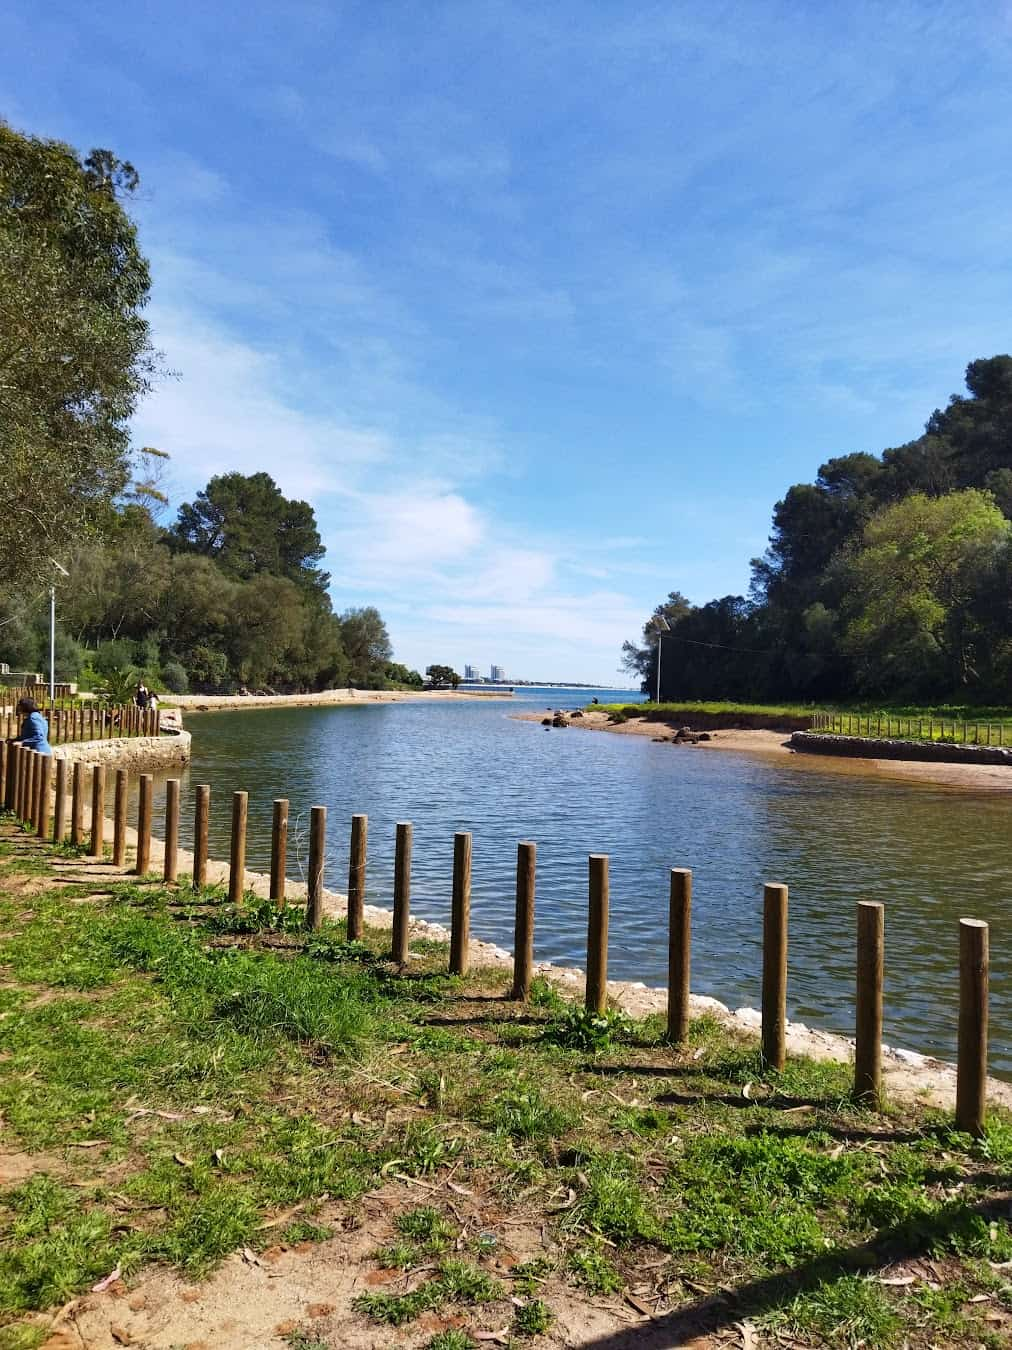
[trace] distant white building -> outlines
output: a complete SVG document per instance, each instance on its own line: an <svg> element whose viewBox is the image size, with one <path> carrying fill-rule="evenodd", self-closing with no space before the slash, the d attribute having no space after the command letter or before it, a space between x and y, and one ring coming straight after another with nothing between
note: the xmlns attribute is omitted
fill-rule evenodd
<svg viewBox="0 0 1012 1350"><path fill-rule="evenodd" d="M490 668L490 680L495 683L502 683L506 682L507 678L504 668L493 663Z"/></svg>
<svg viewBox="0 0 1012 1350"><path fill-rule="evenodd" d="M465 664L464 669L464 680L469 682L480 681L482 678L478 667L472 664Z"/></svg>

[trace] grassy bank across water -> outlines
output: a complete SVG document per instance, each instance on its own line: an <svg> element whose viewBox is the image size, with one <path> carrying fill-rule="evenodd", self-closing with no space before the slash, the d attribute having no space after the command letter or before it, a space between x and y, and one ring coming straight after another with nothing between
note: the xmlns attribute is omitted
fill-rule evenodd
<svg viewBox="0 0 1012 1350"><path fill-rule="evenodd" d="M650 721L668 722L680 720L702 729L726 727L808 730L816 714L822 713L874 722L918 721L961 725L990 724L1012 730L1012 709L1005 707L958 705L927 707L905 704L756 704L717 701L647 702L632 704L615 703L587 705L618 720L640 718Z"/></svg>
<svg viewBox="0 0 1012 1350"><path fill-rule="evenodd" d="M444 946L416 941L406 973L388 962L389 933L348 944L340 922L306 935L299 908L277 908L251 896L233 908L214 887L203 892L126 879L63 849L60 857L8 824L0 841L0 1111L3 1121L0 1203L0 1347L27 1350L75 1323L70 1344L184 1344L199 1337L224 1350L243 1344L312 1347L398 1346L461 1350L481 1344L649 1348L709 1334L730 1345L1001 1346L1012 1323L1012 1120L997 1110L980 1142L954 1132L948 1117L900 1102L876 1113L849 1102L850 1068L793 1058L781 1075L764 1070L755 1047L706 1017L695 1021L685 1049L665 1045L661 1020L590 1016L539 980L530 1007L509 1000L503 971L481 969L466 981L447 976Z"/></svg>

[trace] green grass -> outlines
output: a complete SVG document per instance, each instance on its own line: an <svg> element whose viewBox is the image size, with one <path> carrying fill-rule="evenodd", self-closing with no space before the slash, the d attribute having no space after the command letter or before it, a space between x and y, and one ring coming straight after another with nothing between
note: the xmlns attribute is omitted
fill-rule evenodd
<svg viewBox="0 0 1012 1350"><path fill-rule="evenodd" d="M504 996L506 973L477 970L467 982L446 975L446 948L429 942L402 976L388 963L389 934L377 931L352 944L339 923L313 935L251 901L233 909L216 889L192 897L151 884L115 883L96 899L88 885L38 891L45 855L18 858L0 842L0 1108L9 1140L40 1158L34 1175L0 1191L0 1348L26 1350L40 1343L30 1313L61 1306L118 1267L127 1283L154 1262L199 1279L236 1248L327 1240L359 1222L366 1194L395 1195L372 1257L390 1284L361 1293L354 1314L381 1330L445 1313L468 1324L437 1332L430 1344L450 1350L473 1343L475 1330L508 1326L514 1343L549 1332L559 1299L612 1300L653 1280L660 1311L693 1308L714 1288L739 1292L733 1319L810 1346L994 1345L986 1314L1012 1310L1012 1233L1005 1196L1012 1157L1012 1120L995 1110L982 1140L958 1134L944 1115L897 1106L878 1114L851 1104L848 1066L791 1059L781 1074L765 1070L754 1043L733 1037L711 1016L694 1021L687 1051L665 1045L663 1019L592 1018L539 979L525 1017ZM876 1275L899 1261L941 1262L945 1285L882 1285ZM545 1246L509 1259L517 1230L544 1234ZM300 1330L291 1344L319 1344Z"/></svg>
<svg viewBox="0 0 1012 1350"><path fill-rule="evenodd" d="M816 712L875 719L882 718L969 723L989 723L1012 728L1012 708L1001 706L978 706L962 704L928 706L903 703L887 704L875 701L856 701L808 703L747 703L718 701L686 700L660 703L649 701L633 704L622 703L586 705L594 710L631 718L641 717L650 720L666 721L682 718L690 722L693 715L720 716L739 715L743 718L809 718Z"/></svg>

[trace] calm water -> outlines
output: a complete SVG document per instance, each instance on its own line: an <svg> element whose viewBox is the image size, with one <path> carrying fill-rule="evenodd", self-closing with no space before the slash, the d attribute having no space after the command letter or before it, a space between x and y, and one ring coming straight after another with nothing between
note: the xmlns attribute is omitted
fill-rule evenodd
<svg viewBox="0 0 1012 1350"><path fill-rule="evenodd" d="M424 703L191 715L194 755L188 782L212 784L212 852L227 857L228 793L239 787L250 791L249 867L266 871L273 797L291 800L290 871L299 876L310 805L329 807L328 886L345 889L349 820L354 811L369 815L369 902L391 904L394 823L414 821L413 910L425 918L448 922L454 830L474 832L473 927L476 935L511 946L516 841L531 838L538 843L538 959L583 966L586 925L587 853L611 854L611 975L658 985L665 983L668 868L688 865L694 872L693 988L736 1006L759 1004L761 883L784 880L791 888L790 1016L815 1025L851 1033L854 901L873 898L887 903L887 1040L950 1058L955 1045L958 917L982 917L992 924L992 1057L995 1070L1012 1077L1012 962L1005 922L1012 892L1008 836L1012 796L864 777L850 764L678 749L643 738L551 730L510 718L516 710L586 704L590 692L524 691L513 702Z"/></svg>

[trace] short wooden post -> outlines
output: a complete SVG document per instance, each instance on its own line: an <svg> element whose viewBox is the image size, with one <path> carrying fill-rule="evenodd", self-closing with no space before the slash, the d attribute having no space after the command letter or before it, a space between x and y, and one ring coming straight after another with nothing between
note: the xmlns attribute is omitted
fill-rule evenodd
<svg viewBox="0 0 1012 1350"><path fill-rule="evenodd" d="M762 1056L767 1065L779 1071L784 1068L786 1055L786 1001L787 979L788 903L788 887L780 884L766 884L764 888L762 1022Z"/></svg>
<svg viewBox="0 0 1012 1350"><path fill-rule="evenodd" d="M10 752L7 740L0 740L0 803L5 804L9 757Z"/></svg>
<svg viewBox="0 0 1012 1350"><path fill-rule="evenodd" d="M68 760L59 757L56 761L55 794L53 836L53 842L58 844L63 842L66 834L66 824Z"/></svg>
<svg viewBox="0 0 1012 1350"><path fill-rule="evenodd" d="M92 771L91 814L91 838L90 855L99 859L103 858L104 838L105 779L105 766L100 763L93 766Z"/></svg>
<svg viewBox="0 0 1012 1350"><path fill-rule="evenodd" d="M978 1136L983 1133L986 1112L987 1060L988 1055L989 931L987 922L963 917L960 921L960 994L958 1037L956 1120L957 1129Z"/></svg>
<svg viewBox="0 0 1012 1350"><path fill-rule="evenodd" d="M691 910L692 874L690 870L672 868L670 875L667 1038L675 1044L683 1044L688 1037L691 957Z"/></svg>
<svg viewBox="0 0 1012 1350"><path fill-rule="evenodd" d="M312 806L310 813L310 833L308 867L306 925L310 930L319 930L322 921L325 860L325 843L327 810L325 806Z"/></svg>
<svg viewBox="0 0 1012 1350"><path fill-rule="evenodd" d="M209 821L210 803L210 785L201 785L196 788L195 799L193 890L198 891L206 885L207 875Z"/></svg>
<svg viewBox="0 0 1012 1350"><path fill-rule="evenodd" d="M287 840L289 817L289 801L285 799L275 799L273 805L270 874L270 898L282 906L285 900L287 857Z"/></svg>
<svg viewBox="0 0 1012 1350"><path fill-rule="evenodd" d="M857 1100L877 1106L881 1099L881 1059L883 1012L884 936L884 905L878 902L862 901L857 904L856 1022L854 1095Z"/></svg>
<svg viewBox="0 0 1012 1350"><path fill-rule="evenodd" d="M364 927L364 901L366 881L368 817L364 814L352 815L348 883L347 922L347 937L349 941L361 940Z"/></svg>
<svg viewBox="0 0 1012 1350"><path fill-rule="evenodd" d="M453 869L451 915L451 934L449 974L463 976L468 973L469 963L472 845L472 835L468 832L456 832L454 838Z"/></svg>
<svg viewBox="0 0 1012 1350"><path fill-rule="evenodd" d="M28 786L28 794L26 818L33 829L37 826L38 812L39 777L41 753L33 749L30 753L30 759L31 771Z"/></svg>
<svg viewBox="0 0 1012 1350"><path fill-rule="evenodd" d="M137 838L135 871L137 875L146 875L150 867L151 835L153 807L153 777L149 774L142 774L139 778Z"/></svg>
<svg viewBox="0 0 1012 1350"><path fill-rule="evenodd" d="M536 846L532 841L519 842L517 850L515 927L514 950L514 975L511 995L513 999L524 1002L529 1000L533 971L535 907L536 860Z"/></svg>
<svg viewBox="0 0 1012 1350"><path fill-rule="evenodd" d="M392 960L402 967L407 964L410 911L410 885L412 838L413 831L411 822L397 822L396 827L393 918L392 937Z"/></svg>
<svg viewBox="0 0 1012 1350"><path fill-rule="evenodd" d="M609 916L609 857L603 854L590 854L589 859L589 900L585 1004L588 1009L599 1013L605 1011L607 1000L608 928Z"/></svg>
<svg viewBox="0 0 1012 1350"><path fill-rule="evenodd" d="M11 809L13 802L13 793L15 777L15 767L16 755L18 747L13 742L3 741L5 761L5 769L2 801L5 809Z"/></svg>
<svg viewBox="0 0 1012 1350"><path fill-rule="evenodd" d="M44 839L48 838L50 830L50 789L52 766L52 759L51 755L42 754L40 765L40 781L38 803L37 830L38 837Z"/></svg>
<svg viewBox="0 0 1012 1350"><path fill-rule="evenodd" d="M228 898L231 903L237 905L241 902L244 889L247 820L248 814L248 793L244 791L235 791L233 795L230 858L230 869Z"/></svg>
<svg viewBox="0 0 1012 1350"><path fill-rule="evenodd" d="M126 840L129 780L128 770L121 768L116 771L114 806L113 858L113 865L121 868L125 865L126 855Z"/></svg>
<svg viewBox="0 0 1012 1350"><path fill-rule="evenodd" d="M73 771L71 821L71 844L79 848L83 842L83 818L84 780L85 764L78 759L74 764Z"/></svg>
<svg viewBox="0 0 1012 1350"><path fill-rule="evenodd" d="M180 781L176 779L167 779L166 784L165 817L165 832L163 878L166 883L173 883L177 880L180 797Z"/></svg>

